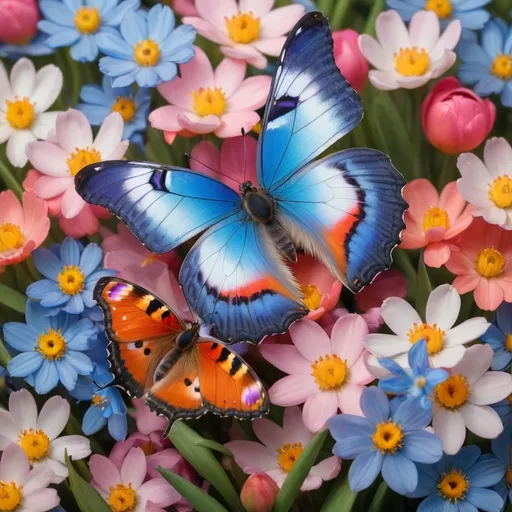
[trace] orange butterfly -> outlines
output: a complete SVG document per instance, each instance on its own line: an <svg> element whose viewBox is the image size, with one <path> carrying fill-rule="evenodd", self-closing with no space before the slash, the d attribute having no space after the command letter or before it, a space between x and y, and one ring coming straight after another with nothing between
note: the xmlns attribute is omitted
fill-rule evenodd
<svg viewBox="0 0 512 512"><path fill-rule="evenodd" d="M109 344L111 369L120 385L134 398L144 397L150 409L168 418L170 426L176 418L196 418L209 411L222 416L232 416L239 419L255 419L268 412L269 404L267 395L258 377L239 356L224 345L199 336L199 325L195 323L187 325L170 307L141 287L119 278L106 277L99 280L94 291L94 297L103 311Z"/></svg>

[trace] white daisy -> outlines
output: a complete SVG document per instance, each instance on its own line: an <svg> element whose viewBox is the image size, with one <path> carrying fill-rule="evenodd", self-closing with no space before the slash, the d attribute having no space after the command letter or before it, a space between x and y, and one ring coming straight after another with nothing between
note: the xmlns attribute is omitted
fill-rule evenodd
<svg viewBox="0 0 512 512"><path fill-rule="evenodd" d="M63 83L63 75L60 69L52 64L42 67L37 73L34 65L28 58L21 58L14 64L9 78L4 64L0 62L0 144L8 140L6 153L9 161L14 167L23 167L27 162L25 151L26 147L29 143L38 139L42 140L46 139L50 131L54 129L58 111L45 112L54 103L61 91Z"/></svg>
<svg viewBox="0 0 512 512"><path fill-rule="evenodd" d="M419 11L412 18L408 30L397 12L392 10L381 13L376 20L376 33L378 41L372 37L364 34L359 37L359 46L366 59L377 69L370 71L369 78L372 84L379 89L386 90L393 90L401 88L412 89L422 86L430 80L439 77L447 71L456 61L456 55L453 50L458 42L461 34L461 25L459 19L451 22L441 36L439 19L433 11Z"/></svg>
<svg viewBox="0 0 512 512"><path fill-rule="evenodd" d="M58 437L67 424L70 413L70 407L68 402L59 396L55 396L46 401L38 416L37 406L33 396L25 389L11 393L9 400L9 411L0 408L0 450L3 450L12 443L20 445L24 450L32 467L47 466L55 472L51 483L60 483L69 475L64 460L65 449L73 460L77 460L87 457L91 452L89 440L82 436L73 435Z"/></svg>

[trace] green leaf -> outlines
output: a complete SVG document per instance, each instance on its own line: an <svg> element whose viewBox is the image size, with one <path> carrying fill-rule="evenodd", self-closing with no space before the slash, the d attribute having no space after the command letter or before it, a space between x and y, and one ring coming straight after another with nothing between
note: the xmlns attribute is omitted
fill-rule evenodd
<svg viewBox="0 0 512 512"><path fill-rule="evenodd" d="M273 512L288 512L300 491L301 486L308 475L312 467L315 463L322 446L328 434L327 430L316 434L295 463L285 479L281 488L278 494L274 505Z"/></svg>
<svg viewBox="0 0 512 512"><path fill-rule="evenodd" d="M348 512L352 511L359 492L352 491L349 484L348 475L342 475L344 474L338 476L330 493L326 499L321 509L321 512Z"/></svg>
<svg viewBox="0 0 512 512"><path fill-rule="evenodd" d="M26 296L15 290L4 285L0 283L0 303L1 303L18 312L24 314L25 312L25 304L27 299Z"/></svg>
<svg viewBox="0 0 512 512"><path fill-rule="evenodd" d="M425 319L426 305L430 294L432 290L432 286L429 278L424 260L424 255L422 251L418 267L417 295L416 293L416 309L421 318Z"/></svg>
<svg viewBox="0 0 512 512"><path fill-rule="evenodd" d="M162 468L158 466L157 469L160 473L174 488L178 493L188 501L193 508L199 512L228 512L219 502L199 488L194 485L190 482L178 475Z"/></svg>
<svg viewBox="0 0 512 512"><path fill-rule="evenodd" d="M394 262L399 270L403 272L407 279L408 296L413 298L416 294L417 286L417 272L415 267L411 261L409 255L408 251L398 248L393 251L393 258Z"/></svg>
<svg viewBox="0 0 512 512"><path fill-rule="evenodd" d="M229 457L233 457L233 456L232 452L220 444L215 441L203 438L202 439L196 442L194 446L198 446L211 449Z"/></svg>
<svg viewBox="0 0 512 512"><path fill-rule="evenodd" d="M380 484L377 490L369 508L368 512L379 512L385 508L383 506L386 494L389 489L389 487L387 483L383 481Z"/></svg>

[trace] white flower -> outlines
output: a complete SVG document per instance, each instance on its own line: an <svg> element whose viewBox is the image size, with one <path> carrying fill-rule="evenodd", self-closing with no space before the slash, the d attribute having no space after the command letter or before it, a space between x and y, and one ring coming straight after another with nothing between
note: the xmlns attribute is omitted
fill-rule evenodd
<svg viewBox="0 0 512 512"><path fill-rule="evenodd" d="M458 42L461 34L461 25L459 20L452 21L441 36L439 19L433 11L419 11L412 18L408 30L396 11L391 10L381 13L376 20L376 33L378 42L372 36L362 34L359 38L359 46L364 56L377 70L370 71L369 78L372 84L379 89L386 90L394 90L400 88L412 89L422 86L430 80L439 77L456 62L456 54L453 50Z"/></svg>
<svg viewBox="0 0 512 512"><path fill-rule="evenodd" d="M4 64L0 62L0 144L8 140L6 153L9 161L13 166L22 167L27 163L26 148L29 143L38 139L42 140L46 139L50 131L54 129L58 111L45 112L54 103L61 91L63 83L63 75L60 69L52 64L45 66L36 72L34 64L28 58L21 58L14 65L11 71L9 80Z"/></svg>
<svg viewBox="0 0 512 512"><path fill-rule="evenodd" d="M381 307L381 315L387 325L395 335L377 333L368 335L365 345L367 350L372 354L366 360L368 369L377 377L381 378L389 374L378 364L378 358L392 358L404 368L408 368L408 352L412 344L422 339L426 339L431 367L441 367L450 368L456 365L462 358L466 349L464 345L476 339L486 331L489 324L483 316L470 319L457 326L453 327L458 317L461 305L460 295L452 285L444 284L433 290L428 299L426 307L426 322L424 323L417 312L405 300L395 297L387 299Z"/></svg>
<svg viewBox="0 0 512 512"><path fill-rule="evenodd" d="M0 408L0 450L3 450L12 443L20 445L24 450L32 467L46 466L54 471L52 483L60 483L69 475L64 460L65 449L74 461L87 457L91 452L89 440L82 436L73 435L58 437L67 424L70 413L70 407L68 402L59 396L55 396L46 401L38 416L37 406L33 397L26 389L11 393L9 400L9 411Z"/></svg>
<svg viewBox="0 0 512 512"><path fill-rule="evenodd" d="M458 157L457 165L462 177L457 182L457 186L463 198L475 207L472 213L474 217L481 217L490 224L496 224L507 230L512 230L512 149L509 143L503 138L491 138L486 142L484 150L484 161L471 153L463 153Z"/></svg>
<svg viewBox="0 0 512 512"><path fill-rule="evenodd" d="M443 450L449 454L456 454L465 442L466 428L481 438L494 439L503 431L503 424L497 412L489 406L507 397L512 391L512 375L506 372L488 371L493 357L493 351L490 346L478 344L468 348L462 360L450 370L451 377L435 388L433 400L433 427L435 434L443 441Z"/></svg>

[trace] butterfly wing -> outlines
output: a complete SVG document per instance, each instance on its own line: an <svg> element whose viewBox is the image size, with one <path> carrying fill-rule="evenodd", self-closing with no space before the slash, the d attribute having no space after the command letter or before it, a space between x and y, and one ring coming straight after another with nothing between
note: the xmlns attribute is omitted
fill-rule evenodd
<svg viewBox="0 0 512 512"><path fill-rule="evenodd" d="M362 105L358 95L341 75L334 61L332 36L327 19L317 11L304 16L291 32L277 62L277 69L272 82L271 93L267 102L261 133L258 143L258 177L259 185L271 192L288 177L321 153L337 140L350 131L359 123L363 114Z"/></svg>
<svg viewBox="0 0 512 512"><path fill-rule="evenodd" d="M185 169L144 162L108 161L90 165L83 169L75 178L76 190L86 202L105 207L121 219L150 251L157 253L164 253L169 251L218 222L239 211L241 206L240 196L234 191L215 179Z"/></svg>

